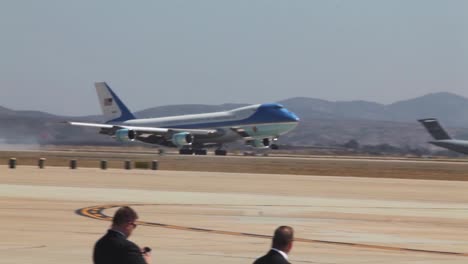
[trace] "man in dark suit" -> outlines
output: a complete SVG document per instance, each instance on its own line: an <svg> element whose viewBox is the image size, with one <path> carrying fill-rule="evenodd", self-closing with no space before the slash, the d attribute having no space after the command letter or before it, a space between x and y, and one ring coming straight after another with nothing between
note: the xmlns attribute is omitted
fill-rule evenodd
<svg viewBox="0 0 468 264"><path fill-rule="evenodd" d="M134 243L126 239L131 235L131 234L138 224L134 223L137 221L138 217L136 213L132 208L126 206L118 209L114 215L111 228L102 238L97 241L94 247L93 258L94 264L151 264L151 253L149 248L141 249Z"/></svg>
<svg viewBox="0 0 468 264"><path fill-rule="evenodd" d="M291 264L288 260L288 253L291 251L293 242L293 228L286 226L279 226L275 231L272 242L272 247L269 252L265 255L257 259L253 264Z"/></svg>

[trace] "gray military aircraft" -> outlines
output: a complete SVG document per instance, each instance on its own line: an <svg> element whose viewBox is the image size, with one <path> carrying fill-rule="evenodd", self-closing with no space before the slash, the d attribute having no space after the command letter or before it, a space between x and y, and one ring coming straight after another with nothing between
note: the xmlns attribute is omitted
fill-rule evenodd
<svg viewBox="0 0 468 264"><path fill-rule="evenodd" d="M434 139L433 141L429 141L431 144L451 150L459 153L468 154L468 140L452 139L439 123L437 119L433 118L428 118L424 119L417 120L424 125L424 126Z"/></svg>

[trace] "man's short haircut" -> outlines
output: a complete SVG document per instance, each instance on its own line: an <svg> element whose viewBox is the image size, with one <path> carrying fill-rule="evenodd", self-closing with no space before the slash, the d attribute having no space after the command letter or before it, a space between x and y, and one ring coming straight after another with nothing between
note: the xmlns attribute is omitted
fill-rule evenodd
<svg viewBox="0 0 468 264"><path fill-rule="evenodd" d="M138 216L136 212L131 208L127 206L126 206L119 208L115 213L112 221L113 225L117 225L117 226L131 222L132 222L138 219Z"/></svg>
<svg viewBox="0 0 468 264"><path fill-rule="evenodd" d="M286 226L280 226L275 230L272 243L272 247L281 250L286 248L293 240L293 235L294 231L292 227Z"/></svg>

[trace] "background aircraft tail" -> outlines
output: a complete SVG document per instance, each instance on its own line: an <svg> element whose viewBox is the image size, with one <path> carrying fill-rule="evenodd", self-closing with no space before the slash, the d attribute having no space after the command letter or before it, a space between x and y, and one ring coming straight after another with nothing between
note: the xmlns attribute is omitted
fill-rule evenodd
<svg viewBox="0 0 468 264"><path fill-rule="evenodd" d="M423 119L417 120L424 125L427 130L432 136L434 139L438 140L451 139L451 138L435 118L429 118L427 119Z"/></svg>
<svg viewBox="0 0 468 264"><path fill-rule="evenodd" d="M107 84L106 82L96 82L95 85L98 97L101 107L103 114L106 118L108 120L107 123L114 122L121 122L132 119L135 119L135 117L124 104L120 99L112 90Z"/></svg>

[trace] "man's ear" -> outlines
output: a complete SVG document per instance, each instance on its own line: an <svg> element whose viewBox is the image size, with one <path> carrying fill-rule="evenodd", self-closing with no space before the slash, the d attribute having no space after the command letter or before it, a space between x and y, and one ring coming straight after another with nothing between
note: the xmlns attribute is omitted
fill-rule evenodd
<svg viewBox="0 0 468 264"><path fill-rule="evenodd" d="M293 245L293 241L291 241L288 245L286 249L287 250L286 253L289 253L291 250Z"/></svg>

